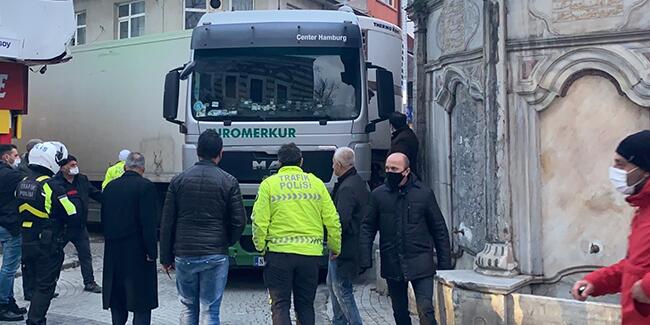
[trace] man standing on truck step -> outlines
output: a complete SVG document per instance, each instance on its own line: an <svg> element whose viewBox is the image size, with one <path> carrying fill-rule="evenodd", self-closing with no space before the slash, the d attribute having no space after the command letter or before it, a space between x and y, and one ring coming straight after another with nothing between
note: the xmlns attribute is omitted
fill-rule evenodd
<svg viewBox="0 0 650 325"><path fill-rule="evenodd" d="M273 325L291 325L290 313L292 293L297 319L301 325L314 325L315 321L314 303L318 282L320 260L323 255L324 226L327 230L327 243L335 260L341 249L341 227L338 215L329 193L323 182L312 174L305 173L301 168L303 161L301 151L294 143L282 146L278 152L278 159L281 166L279 172L265 179L260 185L253 211L253 241L257 250L265 254L264 280L271 297Z"/></svg>
<svg viewBox="0 0 650 325"><path fill-rule="evenodd" d="M17 204L22 223L22 252L25 265L25 272L22 279L33 284L33 291L30 304L27 321L27 325L37 325L46 324L46 315L53 297L64 259L65 233L66 224L70 218L75 216L77 212L74 204L70 201L65 192L51 177L59 171L60 165L69 155L64 145L58 142L46 142L36 145L29 153L30 161L29 165L30 175L20 182L16 190Z"/></svg>
<svg viewBox="0 0 650 325"><path fill-rule="evenodd" d="M182 309L180 317L181 325L199 325L200 314L204 317L200 324L219 324L220 307L228 276L229 262L228 249L238 241L245 228L247 219L238 180L217 166L223 156L223 143L219 134L213 130L207 130L199 136L197 147L198 163L175 177L170 183L166 197L161 225L161 263L166 273L176 268L176 282Z"/></svg>
<svg viewBox="0 0 650 325"><path fill-rule="evenodd" d="M389 118L389 122L392 132L390 154L395 153L401 153L407 156L410 162L410 169L413 174L417 175L417 161L419 146L418 138L412 129L407 125L407 118L405 114L398 112L393 112Z"/></svg>
<svg viewBox="0 0 650 325"><path fill-rule="evenodd" d="M77 250L79 259L84 286L84 291L96 293L101 293L101 288L95 281L92 264L92 257L90 247L90 240L86 225L88 216L89 204L90 197L97 202L101 203L101 192L92 185L86 176L80 173L77 158L71 155L67 159L63 161L61 169L54 179L66 192L67 196L75 206L78 213L75 217L70 219L67 224L66 237L66 242L71 242Z"/></svg>
<svg viewBox="0 0 650 325"><path fill-rule="evenodd" d="M21 225L15 193L17 186L24 177L22 173L17 170L20 160L16 146L12 145L0 145L0 188L0 243L2 247L2 266L0 270L0 321L19 321L24 319L22 315L27 312L25 308L19 308L14 298L14 281L17 270L20 265L21 255L21 242L20 225Z"/></svg>
<svg viewBox="0 0 650 325"><path fill-rule="evenodd" d="M104 180L102 184L102 190L106 189L107 184L123 175L125 170L124 171L125 162L127 158L131 152L126 149L120 151L118 158L118 162L112 166L107 169Z"/></svg>

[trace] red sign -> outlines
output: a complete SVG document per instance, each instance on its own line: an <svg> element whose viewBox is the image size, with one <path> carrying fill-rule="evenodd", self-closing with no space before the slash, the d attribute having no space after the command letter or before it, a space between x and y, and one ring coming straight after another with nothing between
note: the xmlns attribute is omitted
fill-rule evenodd
<svg viewBox="0 0 650 325"><path fill-rule="evenodd" d="M27 66L21 64L0 62L0 109L5 109L21 111L25 115L27 112L28 76L27 74L28 70Z"/></svg>

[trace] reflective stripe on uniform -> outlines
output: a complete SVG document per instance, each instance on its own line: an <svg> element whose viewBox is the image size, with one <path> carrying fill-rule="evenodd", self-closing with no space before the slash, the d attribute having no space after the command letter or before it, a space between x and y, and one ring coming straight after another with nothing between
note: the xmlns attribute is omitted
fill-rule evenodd
<svg viewBox="0 0 650 325"><path fill-rule="evenodd" d="M37 182L41 182L50 178L49 176L44 175L39 177L36 180Z"/></svg>
<svg viewBox="0 0 650 325"><path fill-rule="evenodd" d="M286 244L291 243L306 244L323 245L323 238L303 236L292 236L294 237L289 237L271 238L268 240L270 243L277 244Z"/></svg>
<svg viewBox="0 0 650 325"><path fill-rule="evenodd" d="M34 223L30 221L26 221L22 223L22 227L25 228L32 228L33 224Z"/></svg>
<svg viewBox="0 0 650 325"><path fill-rule="evenodd" d="M51 211L52 203L52 199L51 199L53 191L49 185L50 184L45 183L44 185L43 183L43 193L45 198L45 202L44 204L45 210L48 215Z"/></svg>
<svg viewBox="0 0 650 325"><path fill-rule="evenodd" d="M298 200L321 200L322 196L320 194L306 193L291 193L289 194L271 195L271 203L283 201Z"/></svg>
<svg viewBox="0 0 650 325"><path fill-rule="evenodd" d="M76 214L77 213L75 205L72 203L66 195L63 195L58 197L58 199L61 204L64 208L68 216L71 216Z"/></svg>
<svg viewBox="0 0 650 325"><path fill-rule="evenodd" d="M49 214L45 212L39 210L33 207L29 204L27 203L23 203L25 204L20 205L18 210L20 214L21 212L27 211L35 216L39 218L45 219L49 218Z"/></svg>

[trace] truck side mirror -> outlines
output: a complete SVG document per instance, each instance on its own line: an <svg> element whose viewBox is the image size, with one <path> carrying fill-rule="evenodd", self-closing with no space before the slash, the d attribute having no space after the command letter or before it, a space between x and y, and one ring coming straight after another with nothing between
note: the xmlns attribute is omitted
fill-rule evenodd
<svg viewBox="0 0 650 325"><path fill-rule="evenodd" d="M391 114L395 111L395 94L393 82L393 75L390 71L382 69L376 69L377 91L376 90L377 95L378 113L380 119L385 120L389 118Z"/></svg>
<svg viewBox="0 0 650 325"><path fill-rule="evenodd" d="M177 121L178 107L178 103L180 80L180 75L177 69L170 71L166 74L165 80L163 102L163 117L167 120L171 122Z"/></svg>

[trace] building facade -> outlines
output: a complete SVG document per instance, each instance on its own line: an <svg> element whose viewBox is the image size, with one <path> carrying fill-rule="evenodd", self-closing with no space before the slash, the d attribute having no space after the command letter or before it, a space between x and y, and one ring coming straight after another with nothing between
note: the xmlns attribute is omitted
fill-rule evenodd
<svg viewBox="0 0 650 325"><path fill-rule="evenodd" d="M135 37L143 35L177 31L194 28L203 14L209 11L250 10L307 9L336 9L340 5L334 0L223 0L221 8L217 9L210 8L208 0L141 0L131 1L109 0L75 0L74 5L77 18L77 30L75 41L78 45L102 41Z"/></svg>
<svg viewBox="0 0 650 325"><path fill-rule="evenodd" d="M614 263L625 256L629 226L633 211L608 182L608 171L617 143L628 134L650 127L650 32L649 1L643 0L416 0L410 4L411 15L416 22L416 126L425 148L421 158L429 168L424 176L434 189L450 225L458 268L475 269L483 274L514 277L519 274L559 279ZM568 298L567 282L558 281L555 288L544 288L539 294Z"/></svg>
<svg viewBox="0 0 650 325"><path fill-rule="evenodd" d="M222 11L300 9L335 10L343 4L336 0L223 0L221 8L215 10L209 6L209 0L134 0L130 1L116 0L74 0L75 13L77 18L77 28L74 44L79 45L101 41L129 38L143 35L176 31L194 28L203 14L209 11ZM358 13L382 19L400 26L400 0L351 0L348 4L354 8Z"/></svg>

